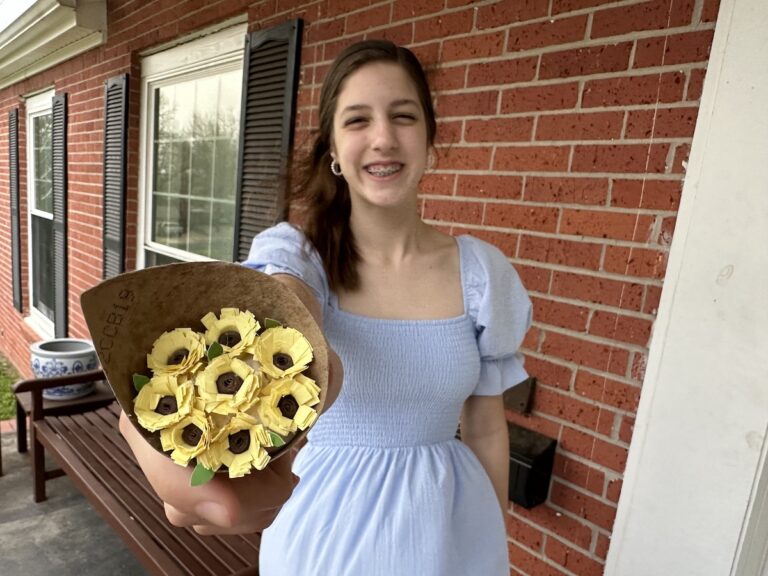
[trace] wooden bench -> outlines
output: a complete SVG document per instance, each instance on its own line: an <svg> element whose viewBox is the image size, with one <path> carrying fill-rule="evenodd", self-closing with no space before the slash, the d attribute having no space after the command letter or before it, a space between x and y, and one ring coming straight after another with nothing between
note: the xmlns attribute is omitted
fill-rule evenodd
<svg viewBox="0 0 768 576"><path fill-rule="evenodd" d="M32 401L30 430L36 503L45 499L45 481L65 474L87 498L96 510L118 534L150 574L169 576L194 575L257 575L260 534L242 536L200 536L191 529L174 527L167 521L162 503L150 487L118 429L119 407L116 402L104 407L76 414L46 414L43 410L42 390L52 386L90 381L99 376L100 370L89 373L57 378L23 380L14 385L14 393L30 393ZM57 470L46 470L44 456L46 451L61 468Z"/></svg>

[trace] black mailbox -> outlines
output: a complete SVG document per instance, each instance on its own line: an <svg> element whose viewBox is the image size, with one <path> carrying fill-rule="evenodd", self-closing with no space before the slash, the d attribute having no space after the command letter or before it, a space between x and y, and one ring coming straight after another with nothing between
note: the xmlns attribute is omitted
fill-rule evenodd
<svg viewBox="0 0 768 576"><path fill-rule="evenodd" d="M509 490L508 495L510 500L526 508L531 508L545 501L547 497L552 471L557 441L535 432L508 422L510 446Z"/></svg>

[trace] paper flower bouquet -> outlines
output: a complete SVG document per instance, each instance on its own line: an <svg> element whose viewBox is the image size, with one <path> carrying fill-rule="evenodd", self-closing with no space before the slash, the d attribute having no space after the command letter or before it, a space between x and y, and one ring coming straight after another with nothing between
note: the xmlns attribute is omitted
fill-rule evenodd
<svg viewBox="0 0 768 576"><path fill-rule="evenodd" d="M309 429L324 408L328 369L327 346L311 314L288 288L271 277L235 264L210 262L166 265L120 275L83 293L82 307L106 376L124 412L153 446L184 467L195 462L192 484L207 482L218 470L237 478L263 468L282 454Z"/></svg>

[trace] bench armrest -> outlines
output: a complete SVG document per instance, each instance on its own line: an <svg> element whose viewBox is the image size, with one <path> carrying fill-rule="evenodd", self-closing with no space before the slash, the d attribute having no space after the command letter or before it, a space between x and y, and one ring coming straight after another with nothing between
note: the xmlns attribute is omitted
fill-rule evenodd
<svg viewBox="0 0 768 576"><path fill-rule="evenodd" d="M58 386L85 383L99 381L105 379L104 371L100 369L87 371L69 375L46 378L36 378L17 381L11 388L15 394L23 392L45 389Z"/></svg>

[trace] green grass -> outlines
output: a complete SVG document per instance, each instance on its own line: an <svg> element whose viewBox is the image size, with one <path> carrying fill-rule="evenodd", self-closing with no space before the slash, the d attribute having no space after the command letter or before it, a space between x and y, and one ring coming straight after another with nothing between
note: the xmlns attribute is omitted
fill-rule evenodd
<svg viewBox="0 0 768 576"><path fill-rule="evenodd" d="M6 420L15 417L15 400L10 388L11 386L19 377L13 367L4 357L0 356L0 420Z"/></svg>

